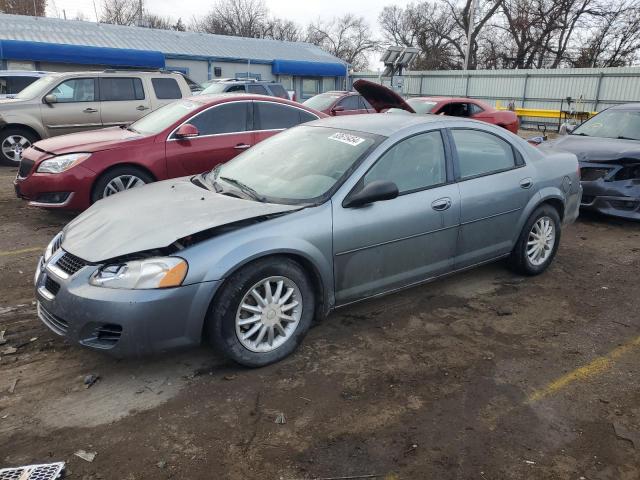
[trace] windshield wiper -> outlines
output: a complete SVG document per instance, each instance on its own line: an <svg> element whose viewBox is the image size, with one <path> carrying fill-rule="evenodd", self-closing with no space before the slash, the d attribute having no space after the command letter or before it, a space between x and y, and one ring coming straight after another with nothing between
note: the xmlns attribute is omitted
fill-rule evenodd
<svg viewBox="0 0 640 480"><path fill-rule="evenodd" d="M587 134L582 132L577 133L573 133L572 131L571 135L582 136L588 136L586 137L591 136Z"/></svg>
<svg viewBox="0 0 640 480"><path fill-rule="evenodd" d="M125 128L128 131L130 131L134 133L138 133L139 134L140 132L130 126L124 126L121 128Z"/></svg>
<svg viewBox="0 0 640 480"><path fill-rule="evenodd" d="M235 186L240 190L255 200L262 202L266 201L265 197L261 196L258 192L249 186L236 179L231 178L222 176L221 175L220 179Z"/></svg>
<svg viewBox="0 0 640 480"><path fill-rule="evenodd" d="M634 138L623 136L618 136L615 138L619 139L628 140L632 140L637 141L640 139Z"/></svg>

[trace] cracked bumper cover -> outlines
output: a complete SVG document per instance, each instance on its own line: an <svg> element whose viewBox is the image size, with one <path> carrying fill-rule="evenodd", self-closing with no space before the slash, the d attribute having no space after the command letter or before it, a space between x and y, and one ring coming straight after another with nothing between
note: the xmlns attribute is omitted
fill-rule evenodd
<svg viewBox="0 0 640 480"><path fill-rule="evenodd" d="M102 350L116 357L141 356L196 345L201 342L203 325L211 299L220 282L209 282L187 285L175 288L150 290L131 290L96 287L89 284L89 277L98 266L86 266L69 278L64 279L57 276L40 262L35 278L36 293L39 317L49 329L73 342L95 350ZM115 341L104 342L97 338L96 331L107 326L113 331L115 325L122 328ZM54 296L46 288L48 278L60 286Z"/></svg>

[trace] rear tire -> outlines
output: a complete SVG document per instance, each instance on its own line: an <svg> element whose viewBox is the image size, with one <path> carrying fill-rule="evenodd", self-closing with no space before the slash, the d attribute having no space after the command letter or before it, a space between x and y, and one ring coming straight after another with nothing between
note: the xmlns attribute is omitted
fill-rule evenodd
<svg viewBox="0 0 640 480"><path fill-rule="evenodd" d="M248 367L261 367L281 360L293 353L301 343L313 321L315 306L315 294L312 284L303 268L297 262L285 257L269 257L255 262L242 268L225 281L210 310L206 324L206 333L213 346L235 362ZM266 290L265 283L269 283L269 294Z"/></svg>
<svg viewBox="0 0 640 480"><path fill-rule="evenodd" d="M91 197L91 204L99 200L106 197L120 192L126 190L139 187L154 181L153 177L143 170L139 168L131 166L121 166L109 170L100 176L94 185Z"/></svg>
<svg viewBox="0 0 640 480"><path fill-rule="evenodd" d="M556 209L549 205L543 204L534 211L525 224L518 240L509 258L509 265L516 273L532 276L540 274L546 270L552 262L557 252L561 235L561 223L559 215Z"/></svg>
<svg viewBox="0 0 640 480"><path fill-rule="evenodd" d="M28 129L20 127L10 127L0 131L0 163L4 165L18 167L20 162L22 152L28 148L34 143L40 139L38 136Z"/></svg>

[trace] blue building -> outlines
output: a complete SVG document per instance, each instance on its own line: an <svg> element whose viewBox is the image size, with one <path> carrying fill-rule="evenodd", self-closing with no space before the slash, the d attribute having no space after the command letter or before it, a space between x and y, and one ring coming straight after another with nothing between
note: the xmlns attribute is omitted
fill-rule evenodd
<svg viewBox="0 0 640 480"><path fill-rule="evenodd" d="M296 90L298 100L307 98L321 92L344 88L348 66L339 59L308 43L224 36L203 33L162 30L61 19L0 14L0 70L37 70L60 71L95 70L110 68L154 69L164 68L183 72L198 82L219 78L249 77L270 81L279 81L289 90Z"/></svg>

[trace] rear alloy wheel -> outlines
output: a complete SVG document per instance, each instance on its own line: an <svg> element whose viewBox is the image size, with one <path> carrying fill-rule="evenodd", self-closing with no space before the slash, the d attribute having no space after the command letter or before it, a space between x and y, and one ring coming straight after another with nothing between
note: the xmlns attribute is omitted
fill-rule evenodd
<svg viewBox="0 0 640 480"><path fill-rule="evenodd" d="M37 139L31 132L21 128L9 128L0 132L0 158L5 165L18 166L22 157L23 152L31 146Z"/></svg>
<svg viewBox="0 0 640 480"><path fill-rule="evenodd" d="M305 271L297 262L285 257L269 257L249 264L228 278L217 295L207 320L207 330L209 339L216 348L236 362L249 367L260 367L276 362L288 356L298 347L312 323L315 307L315 293Z"/></svg>
<svg viewBox="0 0 640 480"><path fill-rule="evenodd" d="M513 269L519 273L530 275L536 275L542 273L551 263L557 252L561 231L561 223L557 210L549 205L542 205L529 217L513 250L509 261Z"/></svg>
<svg viewBox="0 0 640 480"><path fill-rule="evenodd" d="M94 187L92 197L92 203L99 200L130 189L142 187L146 184L153 182L154 180L149 174L139 168L127 166L118 167L108 171L99 178Z"/></svg>

